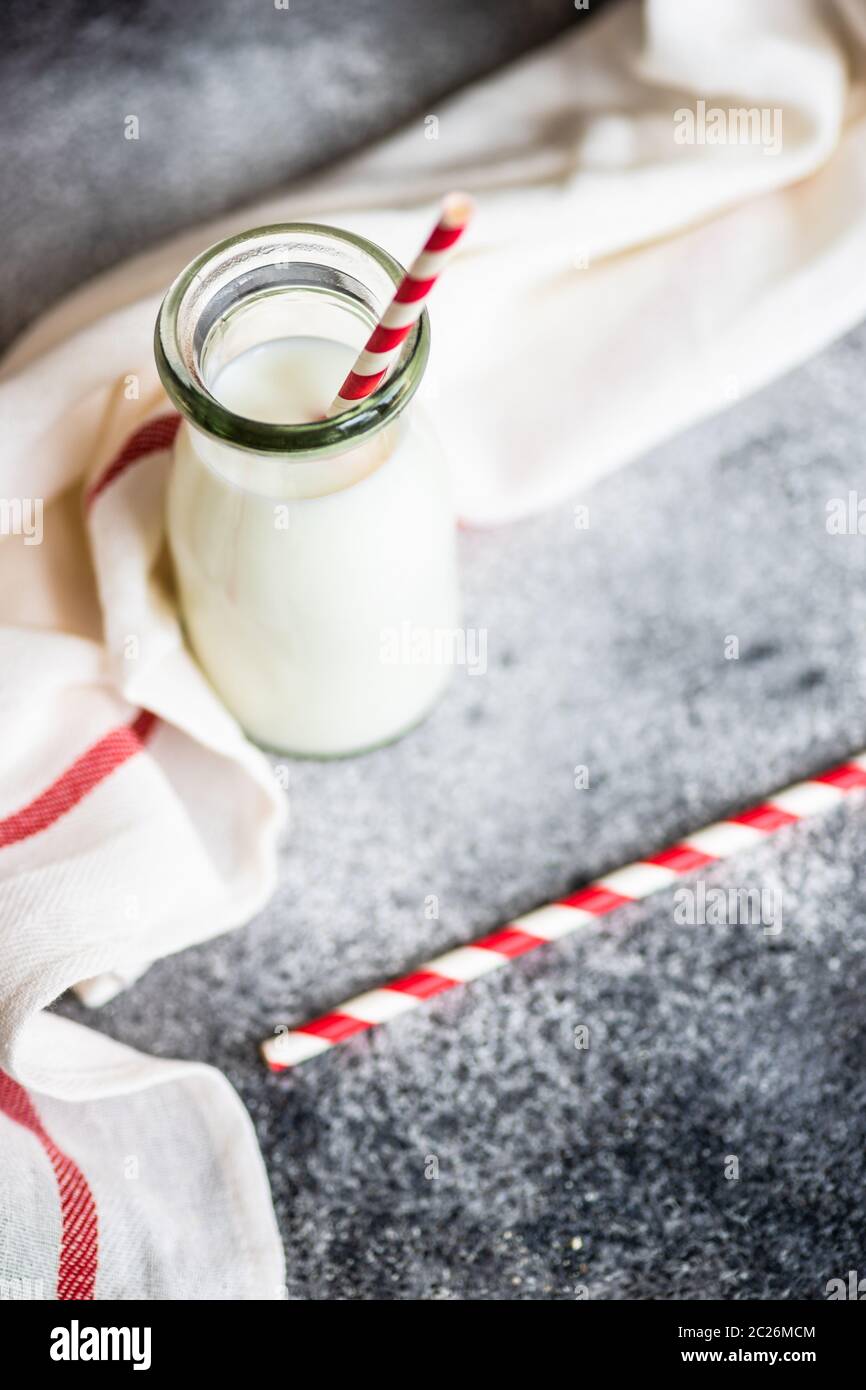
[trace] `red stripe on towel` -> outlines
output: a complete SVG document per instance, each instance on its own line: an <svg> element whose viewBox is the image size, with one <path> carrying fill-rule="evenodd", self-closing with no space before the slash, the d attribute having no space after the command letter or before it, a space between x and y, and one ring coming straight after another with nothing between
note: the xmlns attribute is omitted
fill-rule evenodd
<svg viewBox="0 0 866 1390"><path fill-rule="evenodd" d="M148 711L141 711L132 722L111 731L85 751L44 791L20 810L0 820L0 848L17 843L47 829L75 806L92 790L121 765L141 750L158 721L157 716Z"/></svg>
<svg viewBox="0 0 866 1390"><path fill-rule="evenodd" d="M93 1300L98 1264L98 1218L96 1204L87 1180L72 1158L59 1148L45 1129L29 1096L22 1086L0 1070L0 1111L34 1135L51 1163L57 1184L61 1211L61 1233L58 1268L57 1300Z"/></svg>
<svg viewBox="0 0 866 1390"><path fill-rule="evenodd" d="M147 455L170 448L173 443L181 422L180 414L174 413L158 417L146 423L133 433L105 470L86 491L84 500L85 510L89 510L98 497L112 482L132 465Z"/></svg>

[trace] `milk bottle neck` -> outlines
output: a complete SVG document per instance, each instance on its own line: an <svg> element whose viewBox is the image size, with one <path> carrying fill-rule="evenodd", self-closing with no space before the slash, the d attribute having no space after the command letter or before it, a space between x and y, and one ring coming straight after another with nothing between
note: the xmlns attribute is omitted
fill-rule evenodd
<svg viewBox="0 0 866 1390"><path fill-rule="evenodd" d="M343 343L358 353L389 302L404 272L400 264L373 243L337 229L309 224L279 224L245 233L215 245L187 267L168 291L157 320L155 350L160 375L170 399L191 425L194 436L225 458L225 446L248 454L247 480L282 465L285 469L382 448L421 381L429 352L429 327L426 312L408 337L393 371L373 394L336 417L287 423L247 416L223 403L213 389L218 379L241 355L270 342L301 337ZM297 489L299 480L283 484L290 494ZM270 482L262 489L273 495ZM372 442L382 432L387 438Z"/></svg>

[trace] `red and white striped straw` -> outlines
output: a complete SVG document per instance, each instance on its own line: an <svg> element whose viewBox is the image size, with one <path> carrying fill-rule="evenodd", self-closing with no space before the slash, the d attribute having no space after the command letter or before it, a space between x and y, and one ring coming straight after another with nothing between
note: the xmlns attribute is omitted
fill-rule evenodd
<svg viewBox="0 0 866 1390"><path fill-rule="evenodd" d="M382 381L424 308L431 290L469 222L473 209L472 203L466 194L452 193L444 199L439 220L400 284L389 306L371 335L327 412L328 417L335 415L372 393Z"/></svg>
<svg viewBox="0 0 866 1390"><path fill-rule="evenodd" d="M421 1005L424 1001L476 979L541 946L572 933L589 922L664 889L685 876L756 845L781 828L836 806L848 793L866 787L866 751L829 770L784 789L758 805L694 833L664 851L607 874L565 898L519 917L507 926L426 962L410 974L357 996L324 1015L291 1030L280 1028L260 1046L263 1057L272 1071L281 1072L326 1051L360 1033Z"/></svg>

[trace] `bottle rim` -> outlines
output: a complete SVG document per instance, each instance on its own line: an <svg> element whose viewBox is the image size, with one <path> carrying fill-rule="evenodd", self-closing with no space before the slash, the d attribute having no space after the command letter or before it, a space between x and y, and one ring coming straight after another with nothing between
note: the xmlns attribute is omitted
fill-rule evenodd
<svg viewBox="0 0 866 1390"><path fill-rule="evenodd" d="M375 243L345 230L322 224L300 222L267 224L224 239L206 249L180 272L162 300L155 327L154 350L158 372L170 400L192 426L219 440L254 453L289 456L287 462L344 452L380 430L406 407L420 383L429 356L430 336L429 319L426 309L407 338L395 367L375 391L339 414L319 421L278 425L238 415L212 395L199 368L200 349L184 320L191 314L189 299L211 280L224 288L234 280L223 272L235 261L242 267L245 250L272 242L277 255L261 264L292 265L278 254L280 242L307 237L318 241L330 240L371 257L397 288L405 273L399 262Z"/></svg>

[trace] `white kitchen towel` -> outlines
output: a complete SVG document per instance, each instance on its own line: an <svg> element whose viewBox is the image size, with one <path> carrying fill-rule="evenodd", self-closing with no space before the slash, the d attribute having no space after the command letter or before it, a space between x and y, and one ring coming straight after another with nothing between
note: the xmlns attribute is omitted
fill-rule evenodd
<svg viewBox="0 0 866 1390"><path fill-rule="evenodd" d="M70 415L97 422L109 393L123 373L140 380L144 395L156 388L150 333L165 286L191 257L220 236L272 221L319 218L367 235L407 262L433 222L435 201L448 187L465 186L478 197L478 216L432 300L433 350L424 387L450 455L459 513L471 523L506 521L564 500L661 439L765 383L859 321L866 311L866 0L625 0L565 37L430 111L397 136L272 200L185 235L91 283L27 332L7 361L7 373L26 367L4 405L12 420L11 476L26 495L33 447L47 450L43 486L60 490L83 468L87 446L57 445Z"/></svg>
<svg viewBox="0 0 866 1390"><path fill-rule="evenodd" d="M148 1058L43 1009L79 981L85 999L103 1000L153 958L247 921L272 892L282 801L266 760L246 742L186 653L163 568L162 496L175 420L146 423L118 453L108 409L92 447L92 481L44 509L21 512L22 534L4 539L0 647L0 722L3 744L0 820L0 1154L4 1205L0 1295L72 1298L277 1298L282 1287L282 1254L252 1125L226 1079L209 1067Z"/></svg>
<svg viewBox="0 0 866 1390"><path fill-rule="evenodd" d="M42 1010L71 985L95 1003L138 973L148 961L247 920L271 892L281 805L267 766L221 709L182 644L162 540L162 498L173 425L151 361L151 333L161 293L186 260L219 235L268 221L318 217L369 235L407 261L428 229L437 195L457 183L477 195L478 219L434 296L434 355L425 388L450 453L459 511L470 522L496 522L562 501L661 438L799 361L866 313L866 132L862 80L866 20L862 0L646 0L632 0L424 116L394 139L273 201L186 236L94 282L41 320L8 355L0 381L0 497L5 535L0 543L0 1069L0 1153L8 1211L0 1254L0 1291L36 1288L48 1297L278 1297L282 1261L264 1176L247 1117L227 1082L211 1069L145 1058Z"/></svg>

